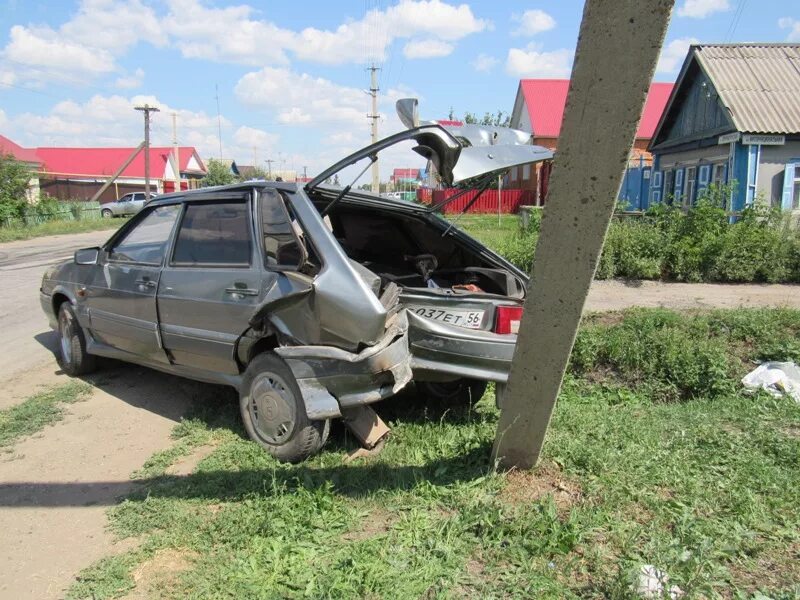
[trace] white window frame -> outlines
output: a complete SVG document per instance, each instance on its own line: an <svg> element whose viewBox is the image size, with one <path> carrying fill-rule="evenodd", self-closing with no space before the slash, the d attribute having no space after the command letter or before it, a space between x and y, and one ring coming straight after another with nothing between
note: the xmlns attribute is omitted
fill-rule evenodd
<svg viewBox="0 0 800 600"><path fill-rule="evenodd" d="M528 162L528 164L524 164L522 167L522 178L525 182L526 181L530 180L531 176L531 166Z"/></svg>
<svg viewBox="0 0 800 600"><path fill-rule="evenodd" d="M691 206L693 202L697 178L697 167L693 166L688 166L686 169L685 184L685 193L683 193L683 206Z"/></svg>

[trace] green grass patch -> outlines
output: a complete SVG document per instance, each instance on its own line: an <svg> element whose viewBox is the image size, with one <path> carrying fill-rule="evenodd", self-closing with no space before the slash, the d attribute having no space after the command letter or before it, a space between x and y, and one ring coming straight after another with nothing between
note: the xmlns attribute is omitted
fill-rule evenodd
<svg viewBox="0 0 800 600"><path fill-rule="evenodd" d="M65 405L76 402L86 397L92 390L91 386L79 381L71 381L66 384L43 391L5 410L0 411L0 447L10 445L22 438L38 432L45 427L62 419L65 414Z"/></svg>
<svg viewBox="0 0 800 600"><path fill-rule="evenodd" d="M567 377L554 415L541 466L530 473L495 473L488 459L498 417L491 388L476 406L442 410L407 392L378 408L393 432L382 454L347 464L343 457L356 445L343 428L336 426L325 451L302 465L280 465L242 434L235 400L194 416L177 427L176 451L159 454L139 475L143 489L109 511L111 528L119 536L143 540L139 550L100 562L80 575L72 597L119 597L132 589L132 572L154 556L183 555L186 563L171 576L152 580L150 595L169 598L509 598L633 598L630 586L641 564L656 564L690 597L751 597L758 592L787 599L798 592L800 533L797 490L800 483L800 407L791 400L741 393L736 378L751 358L779 358L799 335L800 311L742 310L685 315L652 309L592 318L583 329L584 342L597 345ZM217 448L187 477L164 475L167 464L212 438ZM690 367L693 360L701 360L703 377L692 371L683 384L678 369ZM688 393L654 394L669 384ZM689 358L681 362L670 354L682 346ZM706 367L718 360L726 360L724 369ZM716 380L712 386L701 383L706 374ZM704 344L687 345L697 336ZM662 344L650 353L648 343Z"/></svg>
<svg viewBox="0 0 800 600"><path fill-rule="evenodd" d="M79 233L94 231L111 230L119 228L128 219L122 218L117 219L69 220L56 220L28 226L16 226L0 227L0 243L53 235Z"/></svg>

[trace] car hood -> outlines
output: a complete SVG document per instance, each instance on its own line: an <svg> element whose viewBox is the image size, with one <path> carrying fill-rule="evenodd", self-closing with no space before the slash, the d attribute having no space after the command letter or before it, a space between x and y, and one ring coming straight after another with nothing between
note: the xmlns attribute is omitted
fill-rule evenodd
<svg viewBox="0 0 800 600"><path fill-rule="evenodd" d="M552 151L546 148L530 144L531 134L508 128L466 124L455 127L443 126L437 123L417 124L415 120L402 119L409 129L392 135L349 155L322 172L305 186L308 191L315 188L343 169L366 158L375 159L380 151L402 142L411 140L417 144L413 150L432 163L442 181L449 186L496 173L501 173L513 167L547 160L553 157ZM398 101L398 113L401 101Z"/></svg>

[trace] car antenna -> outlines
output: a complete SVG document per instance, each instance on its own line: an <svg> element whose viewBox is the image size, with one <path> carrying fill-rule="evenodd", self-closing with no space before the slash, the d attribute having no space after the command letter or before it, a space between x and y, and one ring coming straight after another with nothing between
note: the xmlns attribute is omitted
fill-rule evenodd
<svg viewBox="0 0 800 600"><path fill-rule="evenodd" d="M369 155L370 161L359 174L355 177L351 183L344 187L337 197L328 204L320 213L322 217L326 216L330 211L351 189L355 183L377 160L377 154Z"/></svg>

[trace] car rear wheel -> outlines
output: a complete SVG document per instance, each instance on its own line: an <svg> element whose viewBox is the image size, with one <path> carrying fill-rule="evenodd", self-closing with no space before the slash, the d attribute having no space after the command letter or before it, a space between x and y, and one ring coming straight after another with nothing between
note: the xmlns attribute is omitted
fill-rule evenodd
<svg viewBox="0 0 800 600"><path fill-rule="evenodd" d="M112 218L113 216L113 212L109 209L103 209L101 212L101 216L104 218Z"/></svg>
<svg viewBox="0 0 800 600"><path fill-rule="evenodd" d="M318 452L327 440L330 427L330 420L312 420L306 415L305 405L294 377L285 362L272 353L259 355L251 361L244 375L240 397L240 409L245 428L250 438L259 444L281 462L298 463Z"/></svg>
<svg viewBox="0 0 800 600"><path fill-rule="evenodd" d="M475 404L481 399L485 392L487 387L487 382L467 379L460 379L450 382L417 382L417 387L421 394L427 398L438 403L450 406L467 405Z"/></svg>
<svg viewBox="0 0 800 600"><path fill-rule="evenodd" d="M96 357L86 352L86 339L83 331L69 302L65 301L60 305L58 313L58 348L57 359L62 371L71 376L78 376L92 372L96 367Z"/></svg>

